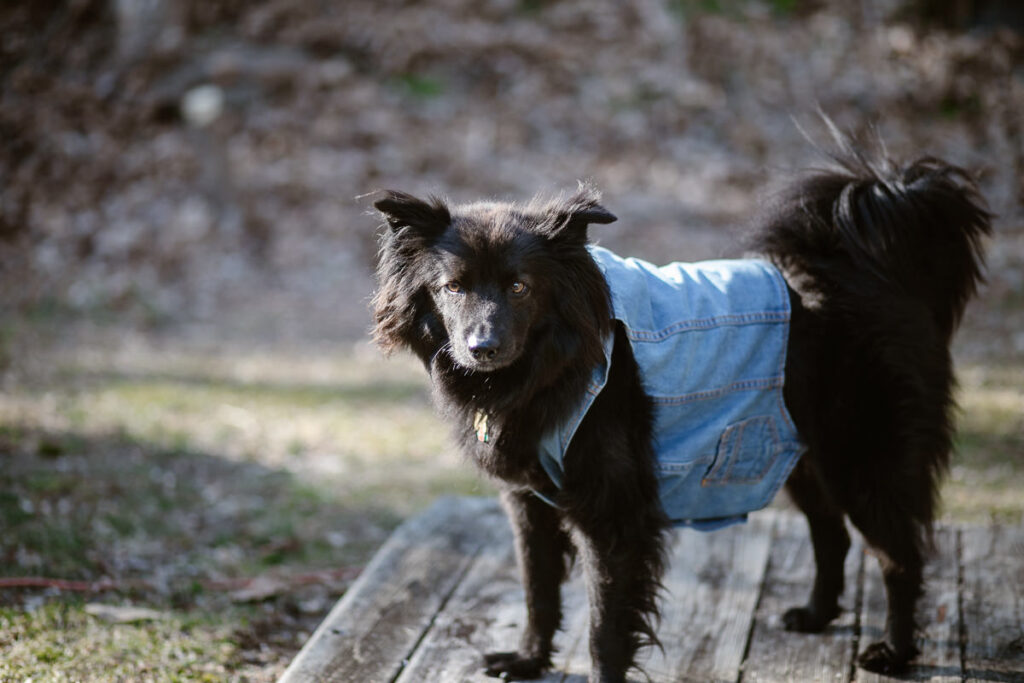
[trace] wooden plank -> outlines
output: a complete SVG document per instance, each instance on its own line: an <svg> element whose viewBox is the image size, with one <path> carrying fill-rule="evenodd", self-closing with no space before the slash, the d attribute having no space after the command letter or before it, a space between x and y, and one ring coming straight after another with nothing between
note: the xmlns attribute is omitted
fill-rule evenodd
<svg viewBox="0 0 1024 683"><path fill-rule="evenodd" d="M678 681L680 676L702 681L722 670L734 677L739 665L767 551L769 521L759 520L745 526L712 534L689 531L678 532L673 561L679 568L668 575L685 576L702 586L699 597L688 584L689 606L700 615L682 629L661 633L667 654L652 653L644 665L654 680ZM487 681L479 666L483 653L495 649L511 649L515 644L525 616L523 593L513 567L510 547L502 558L481 557L468 574L399 679L400 683L425 680L440 681ZM555 640L560 653L555 658L554 671L540 681L570 681L586 679L590 666L588 639L588 611L583 579L578 569L564 589L565 630ZM677 611L678 603L670 594L665 601L666 621ZM681 643L684 648L670 648L670 642L691 637L703 645ZM469 619L458 614L492 614L487 620ZM680 583L667 578L666 587L678 590ZM701 558L698 566L693 566L693 558ZM715 615L718 619L709 621L707 615Z"/></svg>
<svg viewBox="0 0 1024 683"><path fill-rule="evenodd" d="M676 532L671 564L665 578L666 593L663 620L658 632L665 652L655 650L641 663L653 682L737 680L767 562L774 514L753 515L748 523L709 533L683 529Z"/></svg>
<svg viewBox="0 0 1024 683"><path fill-rule="evenodd" d="M925 591L917 610L921 628L917 642L920 651L911 674L918 680L928 680L937 683L959 683L963 678L963 669L961 659L960 632L963 618L960 611L959 572L959 534L954 528L944 525L936 528L935 537L935 553L928 559L924 569Z"/></svg>
<svg viewBox="0 0 1024 683"><path fill-rule="evenodd" d="M364 572L332 610L279 680L283 683L316 682L391 681L400 673L405 660L412 652L483 547L494 538L507 538L510 534L503 514L493 499L446 498L441 500L421 515L408 521L396 530Z"/></svg>
<svg viewBox="0 0 1024 683"><path fill-rule="evenodd" d="M483 656L486 652L515 650L526 618L525 598L517 568L511 534L509 533L484 548L477 560L446 604L399 678L397 683L417 683L421 681L483 682L494 681L483 673ZM568 610L585 611L585 605L574 605L571 600L565 600ZM554 672L539 680L558 681L562 675ZM560 634L556 641L556 647L562 644L564 635Z"/></svg>
<svg viewBox="0 0 1024 683"><path fill-rule="evenodd" d="M588 598L581 568L577 565L570 580L563 589L563 621L564 631L556 639L557 653L555 659L555 674L550 680L562 683L587 679L590 667L589 646L589 613Z"/></svg>
<svg viewBox="0 0 1024 683"><path fill-rule="evenodd" d="M514 650L525 615L524 596L517 570L511 534L485 548L448 601L398 679L399 683L412 683L422 681L489 681L483 673L483 654L497 649Z"/></svg>
<svg viewBox="0 0 1024 683"><path fill-rule="evenodd" d="M665 579L666 593L662 602L663 616L658 632L665 648L665 653L655 650L648 652L641 662L651 681L713 680L722 677L734 680L738 671L766 559L773 516L768 513L755 516L749 524L711 533L683 530L673 532L670 563ZM565 590L565 632L560 640L562 652L556 659L556 669L561 677L541 679L569 682L586 680L590 666L586 596L582 578L577 571ZM630 680L646 680L634 672Z"/></svg>
<svg viewBox="0 0 1024 683"><path fill-rule="evenodd" d="M936 552L927 559L924 571L924 594L919 602L917 612L921 629L916 640L920 653L908 673L895 678L866 671L858 668L855 673L857 683L879 683L884 681L907 680L930 681L934 683L959 683L962 679L960 656L959 564L956 531L941 525L935 533ZM861 619L860 651L883 637L887 602L882 576L878 561L868 557L864 573L864 592Z"/></svg>
<svg viewBox="0 0 1024 683"><path fill-rule="evenodd" d="M964 624L966 633L965 656L966 681L1024 681L1024 527L993 527L966 529L961 532L963 579Z"/></svg>
<svg viewBox="0 0 1024 683"><path fill-rule="evenodd" d="M820 634L807 634L785 631L781 617L788 608L805 604L812 588L815 572L813 550L804 516L786 514L780 516L772 541L765 584L755 617L755 625L743 671L743 683L795 681L845 682L849 676L857 617L856 602L859 578L864 557L862 544L856 534L846 558L844 592L840 599L843 612Z"/></svg>
<svg viewBox="0 0 1024 683"><path fill-rule="evenodd" d="M490 681L482 674L482 655L487 651L513 649L524 624L525 607L507 523L495 500L446 499L400 527L326 619L281 678L285 683L300 681ZM857 536L847 560L847 587L842 604L851 606L860 588L860 613L846 612L824 634L808 635L783 632L780 615L788 606L803 603L813 579L813 554L802 517L769 512L752 516L751 523L708 534L685 529L674 534L659 633L666 652L652 651L642 662L652 681L847 681L857 625L860 649L882 636L886 598L876 559L864 558ZM960 531L945 526L937 530L937 554L926 566L926 592L920 604L922 653L908 675L897 680L959 681L963 654L966 681L1024 681L1024 528L977 528ZM556 668L542 682L581 683L589 672L588 611L581 572L577 569L564 589L565 631L557 636ZM855 669L852 677L860 683L894 680Z"/></svg>

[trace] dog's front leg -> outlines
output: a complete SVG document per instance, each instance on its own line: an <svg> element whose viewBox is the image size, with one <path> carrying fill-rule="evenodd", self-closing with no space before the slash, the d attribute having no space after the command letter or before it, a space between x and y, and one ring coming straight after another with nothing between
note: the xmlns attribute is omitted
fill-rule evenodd
<svg viewBox="0 0 1024 683"><path fill-rule="evenodd" d="M654 631L663 562L663 541L659 519L650 520L649 530L641 523L631 532L606 528L598 533L588 533L578 526L573 538L584 567L590 610L590 627L591 683L617 683L626 681L626 671L634 665L639 648L646 645L660 645Z"/></svg>
<svg viewBox="0 0 1024 683"><path fill-rule="evenodd" d="M567 573L567 562L571 547L567 533L562 528L558 511L528 491L506 491L500 496L514 531L517 557L526 597L527 623L517 651L485 654L486 674L510 679L529 679L539 677L551 664L553 634L559 628L562 614L561 609L560 587Z"/></svg>

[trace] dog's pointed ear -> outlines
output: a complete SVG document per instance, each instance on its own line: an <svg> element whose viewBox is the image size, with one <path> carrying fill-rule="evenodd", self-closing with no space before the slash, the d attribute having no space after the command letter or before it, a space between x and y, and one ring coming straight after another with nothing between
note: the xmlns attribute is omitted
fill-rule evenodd
<svg viewBox="0 0 1024 683"><path fill-rule="evenodd" d="M444 231L451 223L450 211L444 201L437 197L430 197L428 202L403 192L388 190L382 193L382 197L374 202L374 206L383 216L393 232L398 232L404 228L408 228L425 236L435 236Z"/></svg>
<svg viewBox="0 0 1024 683"><path fill-rule="evenodd" d="M567 198L555 201L549 208L548 233L550 237L585 242L587 226L591 224L607 224L616 221L617 217L602 206L600 191L588 184L581 184L577 192Z"/></svg>

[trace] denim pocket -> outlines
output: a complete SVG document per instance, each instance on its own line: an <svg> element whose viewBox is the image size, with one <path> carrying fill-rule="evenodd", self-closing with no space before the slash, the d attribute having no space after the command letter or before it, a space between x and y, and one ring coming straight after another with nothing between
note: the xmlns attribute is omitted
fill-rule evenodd
<svg viewBox="0 0 1024 683"><path fill-rule="evenodd" d="M729 484L753 483L761 480L771 469L782 449L774 419L770 416L757 416L729 425L723 432L719 440L715 460L701 482L701 486L719 486Z"/></svg>

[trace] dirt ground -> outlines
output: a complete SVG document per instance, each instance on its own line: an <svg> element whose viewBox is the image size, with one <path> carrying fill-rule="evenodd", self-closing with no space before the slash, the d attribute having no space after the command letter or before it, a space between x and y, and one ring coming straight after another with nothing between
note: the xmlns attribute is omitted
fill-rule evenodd
<svg viewBox="0 0 1024 683"><path fill-rule="evenodd" d="M48 0L0 7L0 521L9 532L0 544L5 578L37 574L70 580L119 583L113 593L0 588L0 650L13 665L0 678L50 670L99 681L110 656L128 677L271 681L394 524L441 492L488 492L459 468L427 406L427 391L410 363L382 363L365 344L379 220L370 211L374 190L392 188L468 201L483 197L523 199L593 180L620 221L593 231L602 244L656 261L740 255L745 231L763 202L799 170L824 163L810 140L828 146L819 110L861 137L881 139L895 158L933 154L973 170L997 218L988 250L988 279L955 344L966 392L965 464L955 472L950 499L972 514L979 511L970 487L983 486L994 508L1019 511L1024 393L1024 22L1013 2L956 1L926 13L915 0L576 0L406 1L232 0ZM139 621L137 667L101 646L85 606L97 600L157 608L171 620ZM66 643L84 669L44 643L63 627L78 635ZM150 647L173 632L180 641L176 655Z"/></svg>

